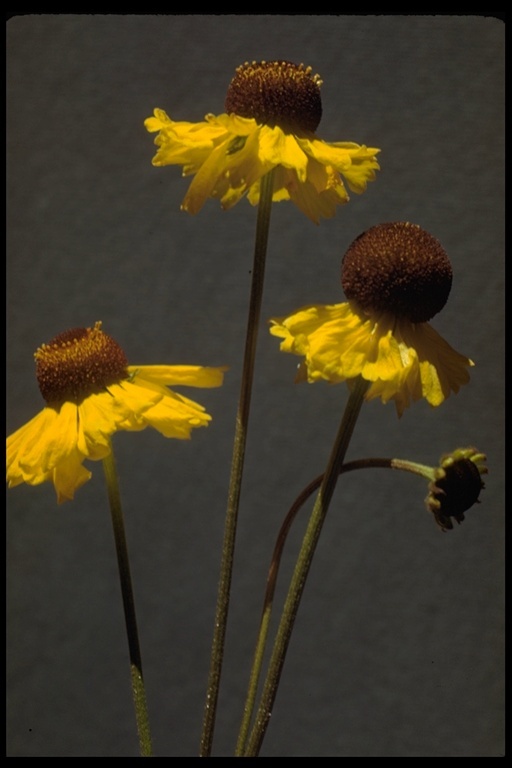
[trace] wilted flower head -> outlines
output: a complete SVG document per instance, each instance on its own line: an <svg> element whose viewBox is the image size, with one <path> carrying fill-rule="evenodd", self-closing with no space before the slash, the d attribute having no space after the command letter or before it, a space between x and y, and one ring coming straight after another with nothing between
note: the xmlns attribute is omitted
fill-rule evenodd
<svg viewBox="0 0 512 768"><path fill-rule="evenodd" d="M486 456L473 448L458 449L441 457L439 467L434 470L435 479L429 484L429 493L426 500L427 507L434 515L436 522L443 531L453 529L452 517L459 525L465 518L464 513L479 501L480 492L486 487L480 477L488 472L486 465Z"/></svg>
<svg viewBox="0 0 512 768"><path fill-rule="evenodd" d="M224 368L206 368L198 366L130 366L123 350L113 339L102 331L99 321L91 328L77 328L64 332L39 348L35 354L37 379L46 407L29 422L7 438L7 480L10 488L25 482L34 486L46 481L53 481L59 503L73 498L75 491L91 477L91 472L82 466L85 459L97 460L105 458L110 452L110 438L117 430L140 430L151 425L166 437L189 438L193 428L207 425L211 419L202 406L168 389L168 385L182 385L200 387L216 387L222 384Z"/></svg>
<svg viewBox="0 0 512 768"><path fill-rule="evenodd" d="M444 307L451 288L452 272L449 260L443 248L435 238L417 225L400 222L375 225L356 239L345 254L342 264L342 284L349 302L333 305L309 305L288 317L273 319L270 332L283 339L280 350L303 356L304 360L299 369L298 380L340 382L361 376L371 383L366 395L367 399L379 397L385 402L394 399L399 416L410 403L423 397L433 406L437 406L469 380L467 368L474 364L456 351L426 322Z"/></svg>
<svg viewBox="0 0 512 768"><path fill-rule="evenodd" d="M208 114L203 122L196 123L172 121L162 109L154 109L154 116L145 120L147 131L159 133L154 141L158 149L152 163L157 166L175 164L183 166L183 175L195 175L181 207L192 214L198 212L208 197L219 198L224 209L232 208L245 194L253 205L259 203L260 179L274 168L273 201L290 199L314 222L334 215L337 205L346 203L349 199L342 178L353 192L362 193L379 168L376 157L379 150L349 142L325 143L315 135L322 113L320 90L321 80L310 68L284 61L246 63L238 68L228 88L225 105L226 112L219 115Z"/></svg>

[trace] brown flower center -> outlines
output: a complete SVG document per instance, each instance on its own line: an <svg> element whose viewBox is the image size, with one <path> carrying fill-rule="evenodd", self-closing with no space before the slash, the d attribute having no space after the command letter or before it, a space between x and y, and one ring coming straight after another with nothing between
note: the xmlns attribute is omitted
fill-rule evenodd
<svg viewBox="0 0 512 768"><path fill-rule="evenodd" d="M66 401L79 402L91 394L104 391L106 387L127 377L127 369L128 362L122 349L113 339L101 331L101 323L97 322L93 328L75 328L58 335L48 344L43 344L35 354L37 379L42 396L49 405L56 405Z"/></svg>
<svg viewBox="0 0 512 768"><path fill-rule="evenodd" d="M226 111L247 118L253 118L259 123L273 127L277 125L287 132L303 131L314 132L318 126L322 115L320 89L321 81L318 75L311 75L311 68L282 61L246 63L238 67L228 89L225 104Z"/></svg>
<svg viewBox="0 0 512 768"><path fill-rule="evenodd" d="M358 237L350 246L342 261L342 286L348 299L356 301L364 311L371 313L389 312L398 317L404 317L415 323L426 322L441 310L448 299L452 282L452 269L447 254L435 238L417 225L400 222L377 224Z"/></svg>

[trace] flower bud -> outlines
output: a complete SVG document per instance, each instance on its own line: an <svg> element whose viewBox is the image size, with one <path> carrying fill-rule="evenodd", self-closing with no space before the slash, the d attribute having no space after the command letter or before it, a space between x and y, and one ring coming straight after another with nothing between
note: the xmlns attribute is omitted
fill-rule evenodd
<svg viewBox="0 0 512 768"><path fill-rule="evenodd" d="M440 465L435 471L435 480L429 484L429 493L426 500L427 507L434 515L436 522L443 531L453 529L452 517L459 525L465 518L464 513L479 501L480 491L485 488L480 475L487 474L486 457L473 448L458 449L441 457Z"/></svg>

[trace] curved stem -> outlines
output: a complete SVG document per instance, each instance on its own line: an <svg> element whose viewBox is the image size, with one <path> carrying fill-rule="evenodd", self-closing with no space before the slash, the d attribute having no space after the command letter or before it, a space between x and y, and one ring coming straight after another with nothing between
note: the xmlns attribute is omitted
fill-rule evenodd
<svg viewBox="0 0 512 768"><path fill-rule="evenodd" d="M288 512L279 531L270 564L268 574L259 631L251 670L243 717L236 746L235 756L243 756L253 711L261 671L268 633L278 573L285 544L288 534L297 514L308 499L320 486L324 477L323 473L314 479L302 490L293 503ZM433 479L433 471L430 467L405 460L389 458L372 458L355 460L343 464L339 471L339 475L352 471L361 469L376 468L396 469L411 472L431 480Z"/></svg>
<svg viewBox="0 0 512 768"><path fill-rule="evenodd" d="M273 190L273 170L261 179L260 198L258 212L251 287L241 387L236 419L233 452L224 533L214 630L200 749L200 756L210 756L211 752L222 666L228 613L238 512L243 472L252 388L254 365L262 299L266 256Z"/></svg>
<svg viewBox="0 0 512 768"><path fill-rule="evenodd" d="M103 463L111 514L117 557L126 627L129 651L132 692L134 701L136 719L140 751L141 756L152 756L152 748L145 689L143 678L141 657L129 560L118 480L114 457L111 445L111 453L103 459Z"/></svg>
<svg viewBox="0 0 512 768"><path fill-rule="evenodd" d="M303 489L290 508L279 531L270 564L268 573L260 625L250 677L243 718L236 747L235 756L242 756L245 746L249 727L252 716L268 633L270 618L281 559L288 534L297 514L303 505L308 499L320 486L324 477L324 474L318 476ZM391 467L391 459L366 459L364 460L357 460L343 464L338 474L369 467Z"/></svg>
<svg viewBox="0 0 512 768"><path fill-rule="evenodd" d="M244 756L258 756L269 722L296 616L313 557L338 477L369 383L360 377L354 382L341 423L301 547L286 599L273 648L253 729Z"/></svg>

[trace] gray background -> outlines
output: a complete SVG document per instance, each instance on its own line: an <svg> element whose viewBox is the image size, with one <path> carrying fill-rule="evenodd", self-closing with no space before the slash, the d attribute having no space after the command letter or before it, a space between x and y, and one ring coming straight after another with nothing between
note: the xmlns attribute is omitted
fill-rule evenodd
<svg viewBox="0 0 512 768"><path fill-rule="evenodd" d="M485 16L169 15L27 15L7 21L8 284L7 431L15 431L43 406L34 376L33 351L60 331L101 320L134 363L193 363L231 366L222 390L182 390L208 407L215 420L189 442L165 440L154 431L117 434L114 441L123 495L155 752L158 757L197 755L208 665L257 211L244 200L227 214L213 200L194 218L178 210L188 185L178 167L153 168L154 140L142 123L159 106L177 120L201 120L206 112L220 113L234 68L245 60L282 58L311 65L322 77L323 118L317 133L327 141L349 140L381 147L381 172L365 193L317 228L289 202L273 206L266 283L236 556L233 593L214 754L233 755L269 559L280 520L302 486L323 470L346 398L346 386L293 385L296 358L278 353L278 340L267 334L267 318L311 304L343 301L339 278L340 257L357 234L380 221L410 220L439 237L453 262L454 283L449 303L432 324L455 348L476 360L470 384L436 410L418 402L398 421L393 406L374 401L363 409L347 457L400 456L432 464L447 450L473 443L487 453L490 470L482 500L458 530L443 535L423 507L426 485L420 478L377 470L349 475L337 488L308 582L262 756L503 756L504 428L504 23ZM71 503L57 507L53 486L17 487L7 493L8 756L137 756L124 627L112 535L101 465L93 464L93 477ZM303 510L286 550L278 599L283 596L307 517Z"/></svg>

